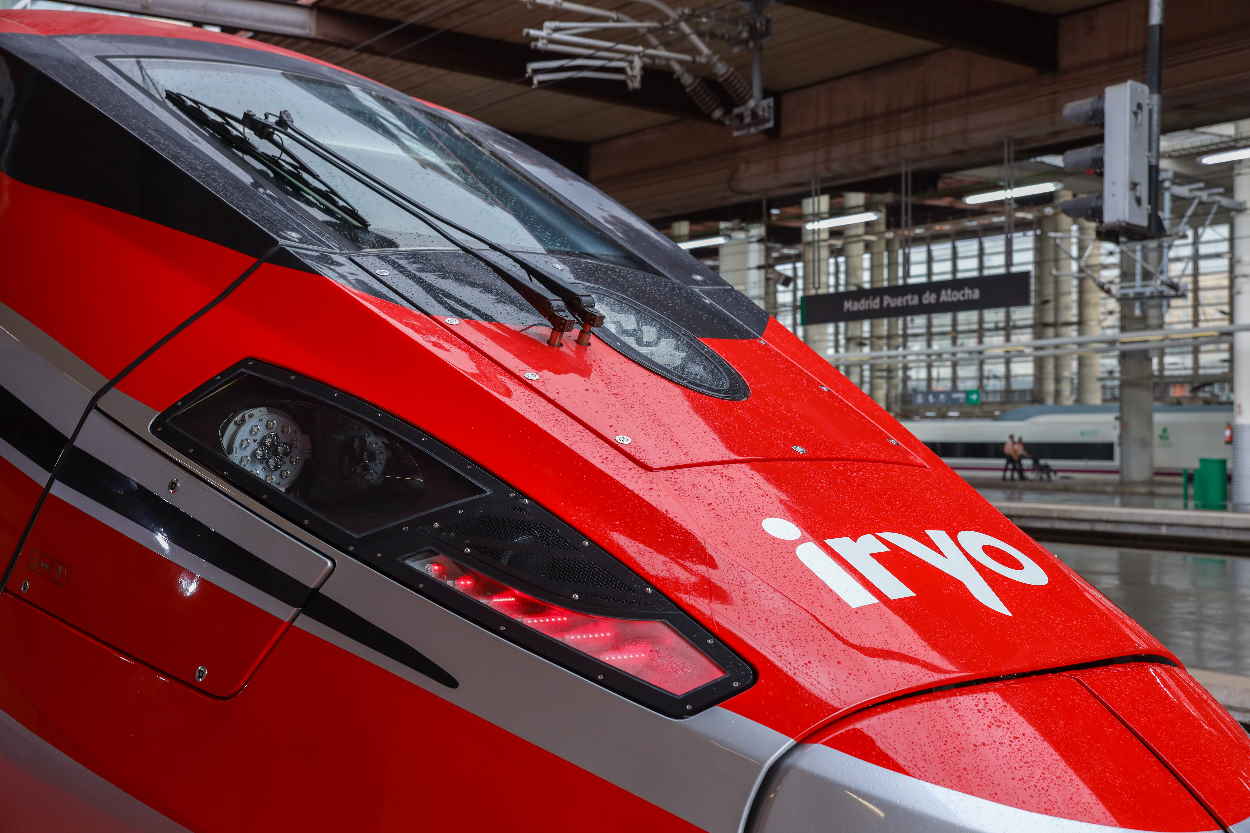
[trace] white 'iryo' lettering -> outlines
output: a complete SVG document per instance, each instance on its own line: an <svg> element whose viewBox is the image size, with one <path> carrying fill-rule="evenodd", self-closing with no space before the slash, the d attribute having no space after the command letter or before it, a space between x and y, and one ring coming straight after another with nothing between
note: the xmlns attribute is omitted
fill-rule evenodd
<svg viewBox="0 0 1250 833"><path fill-rule="evenodd" d="M796 554L803 563L852 608L860 607L880 601L873 596L815 543L810 541L802 544L796 548Z"/></svg>
<svg viewBox="0 0 1250 833"><path fill-rule="evenodd" d="M856 539L845 537L825 540L827 544L833 549L890 599L896 599L914 596L914 592L878 562L872 555L879 553L888 552L889 548L873 535L869 534Z"/></svg>
<svg viewBox="0 0 1250 833"><path fill-rule="evenodd" d="M1044 585L1048 583L1048 576L1039 565L1016 548L1000 540L986 534L974 531L964 531L957 534L958 544L975 560L998 574L1022 583L1033 585ZM1018 568L1009 567L989 557L985 552L987 546L1003 551L1017 560L1022 565Z"/></svg>
<svg viewBox="0 0 1250 833"><path fill-rule="evenodd" d="M846 570L836 562L814 542L808 541L796 547L795 552L801 562L806 566L849 606L855 608L875 603L879 601ZM764 531L775 538L786 541L795 541L803 536L803 531L795 524L782 518L770 517L763 520L761 524Z"/></svg>
<svg viewBox="0 0 1250 833"><path fill-rule="evenodd" d="M945 531L938 530L925 530L940 552L936 551L908 536L899 533L885 532L878 533L882 538L914 555L963 583L976 599L997 612L1010 616L1010 612L963 552Z"/></svg>
<svg viewBox="0 0 1250 833"><path fill-rule="evenodd" d="M957 533L958 544L945 530L925 530L937 550L907 535L893 532L879 532L858 537L828 538L823 542L888 599L895 600L916 596L916 592L906 585L874 556L893 551L881 539L914 556L960 582L973 597L990 609L1007 616L1012 614L975 566L980 564L997 575L1024 584L1038 586L1048 584L1049 577L1042 567L1014 546L982 532L968 530ZM795 554L820 580L853 609L880 602L850 571L832 558L818 543L808 540L795 546ZM784 518L769 517L760 522L763 530L774 538L790 543L807 537L799 526ZM987 553L991 548L1013 558L1019 566L1001 563Z"/></svg>

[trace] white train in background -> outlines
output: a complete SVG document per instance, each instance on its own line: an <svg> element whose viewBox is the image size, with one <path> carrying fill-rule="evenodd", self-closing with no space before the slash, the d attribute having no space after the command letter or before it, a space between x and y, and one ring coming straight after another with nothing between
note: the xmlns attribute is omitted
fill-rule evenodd
<svg viewBox="0 0 1250 833"><path fill-rule="evenodd" d="M1013 409L991 419L921 419L902 422L911 432L955 469L967 472L1001 472L1003 465L1002 447L1009 435L1021 436L1030 455L1050 465L1057 474L1075 473L1112 475L1119 474L1118 409L1116 405L1079 406L1030 406ZM1183 405L1179 406L1156 405L1154 409L1154 462L1157 475L1179 475L1183 469L1196 469L1200 458L1229 458L1231 446L1225 443L1226 429L1233 419L1230 406ZM1032 466L1032 460L1025 459L1026 470Z"/></svg>

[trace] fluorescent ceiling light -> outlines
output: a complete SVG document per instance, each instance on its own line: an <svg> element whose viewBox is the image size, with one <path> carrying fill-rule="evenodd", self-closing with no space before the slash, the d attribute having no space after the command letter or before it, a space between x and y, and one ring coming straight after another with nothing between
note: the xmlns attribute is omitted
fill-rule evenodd
<svg viewBox="0 0 1250 833"><path fill-rule="evenodd" d="M1227 162L1245 159L1250 159L1250 147L1220 152L1203 156L1200 158L1200 162L1205 165L1212 165Z"/></svg>
<svg viewBox="0 0 1250 833"><path fill-rule="evenodd" d="M679 247L686 250L721 245L728 242L730 238L725 236L712 237L686 241L677 243Z"/></svg>
<svg viewBox="0 0 1250 833"><path fill-rule="evenodd" d="M806 223L804 227L809 230L825 229L865 223L877 220L880 216L879 212L871 211L853 214L827 218Z"/></svg>
<svg viewBox="0 0 1250 833"><path fill-rule="evenodd" d="M1056 182L1045 182L1021 186L1011 189L1004 189L987 192L983 192L969 195L964 198L964 202L971 205L1005 201L1009 198L1017 198L1052 193L1062 188L1062 183Z"/></svg>

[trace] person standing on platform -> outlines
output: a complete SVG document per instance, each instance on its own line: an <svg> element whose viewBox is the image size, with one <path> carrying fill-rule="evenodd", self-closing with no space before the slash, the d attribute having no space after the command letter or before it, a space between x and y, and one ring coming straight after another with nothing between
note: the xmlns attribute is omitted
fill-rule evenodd
<svg viewBox="0 0 1250 833"><path fill-rule="evenodd" d="M1008 440L1004 443L1002 451L1003 451L1004 465L1002 475L1004 481L1008 480L1009 471L1014 477L1015 468L1014 461L1015 435L1009 434Z"/></svg>
<svg viewBox="0 0 1250 833"><path fill-rule="evenodd" d="M1029 454L1024 444L1022 435L1014 440L1012 456L1013 465L1016 477L1020 480L1028 480L1023 465L1023 458Z"/></svg>

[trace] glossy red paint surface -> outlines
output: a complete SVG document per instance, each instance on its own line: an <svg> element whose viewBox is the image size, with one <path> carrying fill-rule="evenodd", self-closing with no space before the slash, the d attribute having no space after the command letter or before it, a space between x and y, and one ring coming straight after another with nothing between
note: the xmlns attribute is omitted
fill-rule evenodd
<svg viewBox="0 0 1250 833"><path fill-rule="evenodd" d="M105 376L112 377L175 326L218 294L255 259L190 235L85 201L34 188L0 173L0 251L4 251L6 275L41 276L36 280L5 280L3 302ZM49 291L49 280L55 280L55 291Z"/></svg>
<svg viewBox="0 0 1250 833"><path fill-rule="evenodd" d="M1213 820L1174 777L1112 714L1077 681L1064 675L1048 675L908 698L841 722L832 731L810 739L865 761L931 783L1016 808L1077 821L1155 831L1195 831L1212 829Z"/></svg>
<svg viewBox="0 0 1250 833"><path fill-rule="evenodd" d="M918 697L867 711L894 697L940 686L1129 656L1167 654L1157 642L1011 524L840 374L772 320L763 339L711 344L740 368L757 395L743 404L707 400L635 366L601 344L557 351L494 326L471 322L455 327L310 274L269 265L123 381L120 390L159 412L232 364L254 357L330 383L431 432L555 512L659 587L757 668L758 682L723 706L794 738L811 737L915 777L1038 812L1160 829L1207 829L1175 780L1091 692L1098 694L1187 780L1200 764L1222 770L1194 785L1226 814L1235 813L1247 753L1180 677L1166 702L1139 680L1150 714L1103 691L1095 676L1051 677ZM28 600L0 594L0 709L116 785L196 831L431 829L690 831L678 818L360 658L276 620L206 582L190 599L170 596L185 571L53 499L15 577L44 575L37 557L54 551L76 585L40 585ZM6 303L105 375L111 375L242 272L252 259L170 229L0 178L0 240L15 274L52 274L56 281L5 283ZM32 495L0 468L0 515L15 529ZM184 681L198 664L233 669L208 681L234 697L215 699ZM886 544L855 563L826 540L863 539ZM765 518L794 526L795 537L769 533ZM45 31L70 31L77 18L42 22ZM1186 746L1206 741L1217 751L1187 758ZM139 33L112 19L82 26ZM999 543L973 553L978 534ZM611 440L620 432L635 438L627 448ZM798 443L809 455L784 453Z"/></svg>
<svg viewBox="0 0 1250 833"><path fill-rule="evenodd" d="M308 274L268 267L126 379L120 389L161 411L206 379L246 357L258 358L340 386L438 436L551 509L653 581L761 670L759 683L726 706L787 734L797 736L846 711L897 693L934 685L1128 655L1165 653L1162 647L1062 564L1025 536L939 461L930 468L861 462L763 462L648 471L516 374L518 368L565 368L564 351L542 346L551 358L532 353L525 337L514 338L524 356L506 369L460 337L465 325L451 326ZM976 564L971 568L1009 611L1007 616L976 599L963 582L898 547L877 557L915 596L849 608L794 553L802 541L893 531L935 547L926 530L984 532L1018 548L1043 569L1046 585L1024 584ZM591 376L580 396L606 414L625 408L626 393ZM714 434L702 412L674 408L666 417L674 433ZM785 542L765 534L760 521L771 516L791 520L809 535L801 541ZM643 370L633 396L668 383ZM726 444L736 443L744 427L731 422L720 435ZM353 333L326 349L326 332ZM284 303L291 313L277 322L269 312Z"/></svg>
<svg viewBox="0 0 1250 833"><path fill-rule="evenodd" d="M1156 640L1113 608L1087 583L989 506L969 486L944 467L923 470L853 463L773 463L700 468L656 474L666 485L664 504L706 549L711 562L703 574L715 623L753 665L777 670L761 674L757 685L725 706L797 737L814 727L813 723L895 694L931 686L1136 654L1168 654ZM900 533L929 549L939 548L929 531L955 539L964 531L983 532L1017 548L1042 571L1046 584L1028 584L998 573L969 558L967 579L978 576L1010 616L976 598L966 583L885 538L882 533ZM914 595L891 599L824 541L871 534L888 548L873 558ZM800 543L817 549L852 574L875 601L853 608L815 576L795 552ZM805 533L791 542L764 533L761 518L787 518ZM1005 566L1016 563L1011 555L988 548L986 553Z"/></svg>
<svg viewBox="0 0 1250 833"><path fill-rule="evenodd" d="M297 629L288 630L247 687L233 699L217 700L122 656L5 592L0 595L0 709L99 775L197 833L269 833L276 830L341 831L492 830L539 833L593 829L607 833L693 833L695 828L658 808L353 655Z"/></svg>
<svg viewBox="0 0 1250 833"><path fill-rule="evenodd" d="M44 505L16 565L9 584L14 587L30 582L22 598L123 652L216 696L227 696L237 692L286 626L285 622L142 545L58 497L50 496ZM202 682L195 684L195 670L202 665L210 672Z"/></svg>
<svg viewBox="0 0 1250 833"><path fill-rule="evenodd" d="M590 346L579 346L570 340L560 349L551 349L539 333L519 333L503 325L467 322L454 331L522 380L524 371L541 369L541 378L532 383L534 389L610 443L621 434L633 440L620 450L643 467L656 469L752 460L859 460L914 466L920 463L907 449L889 443L890 435L830 390L821 391L819 381L797 368L772 346L755 339L722 339L708 342L742 374L752 391L746 401L728 401L701 394L667 381L596 339Z"/></svg>
<svg viewBox="0 0 1250 833"><path fill-rule="evenodd" d="M33 831L42 833L134 833L134 826L118 819L90 796L81 795L81 783L63 777L63 768L38 765L9 743L0 743L0 829L6 833Z"/></svg>
<svg viewBox="0 0 1250 833"><path fill-rule="evenodd" d="M1142 665L1128 665L1084 670L1073 674L1139 735L1214 812L1222 823L1230 826L1250 819L1250 735L1183 669Z"/></svg>
<svg viewBox="0 0 1250 833"><path fill-rule="evenodd" d="M7 564L8 559L15 550L20 536L39 496L43 484L37 484L23 472L4 459L0 457L0 563Z"/></svg>
<svg viewBox="0 0 1250 833"><path fill-rule="evenodd" d="M7 33L29 35L36 35L42 34L19 20L17 15L8 14L5 10L0 10L0 33Z"/></svg>
<svg viewBox="0 0 1250 833"><path fill-rule="evenodd" d="M936 470L944 472L949 471L949 467L891 416L866 393L820 356L773 317L768 323L764 336L773 347L784 355L796 366L802 369L871 420L877 423L890 426L890 434L901 442L914 455Z"/></svg>

